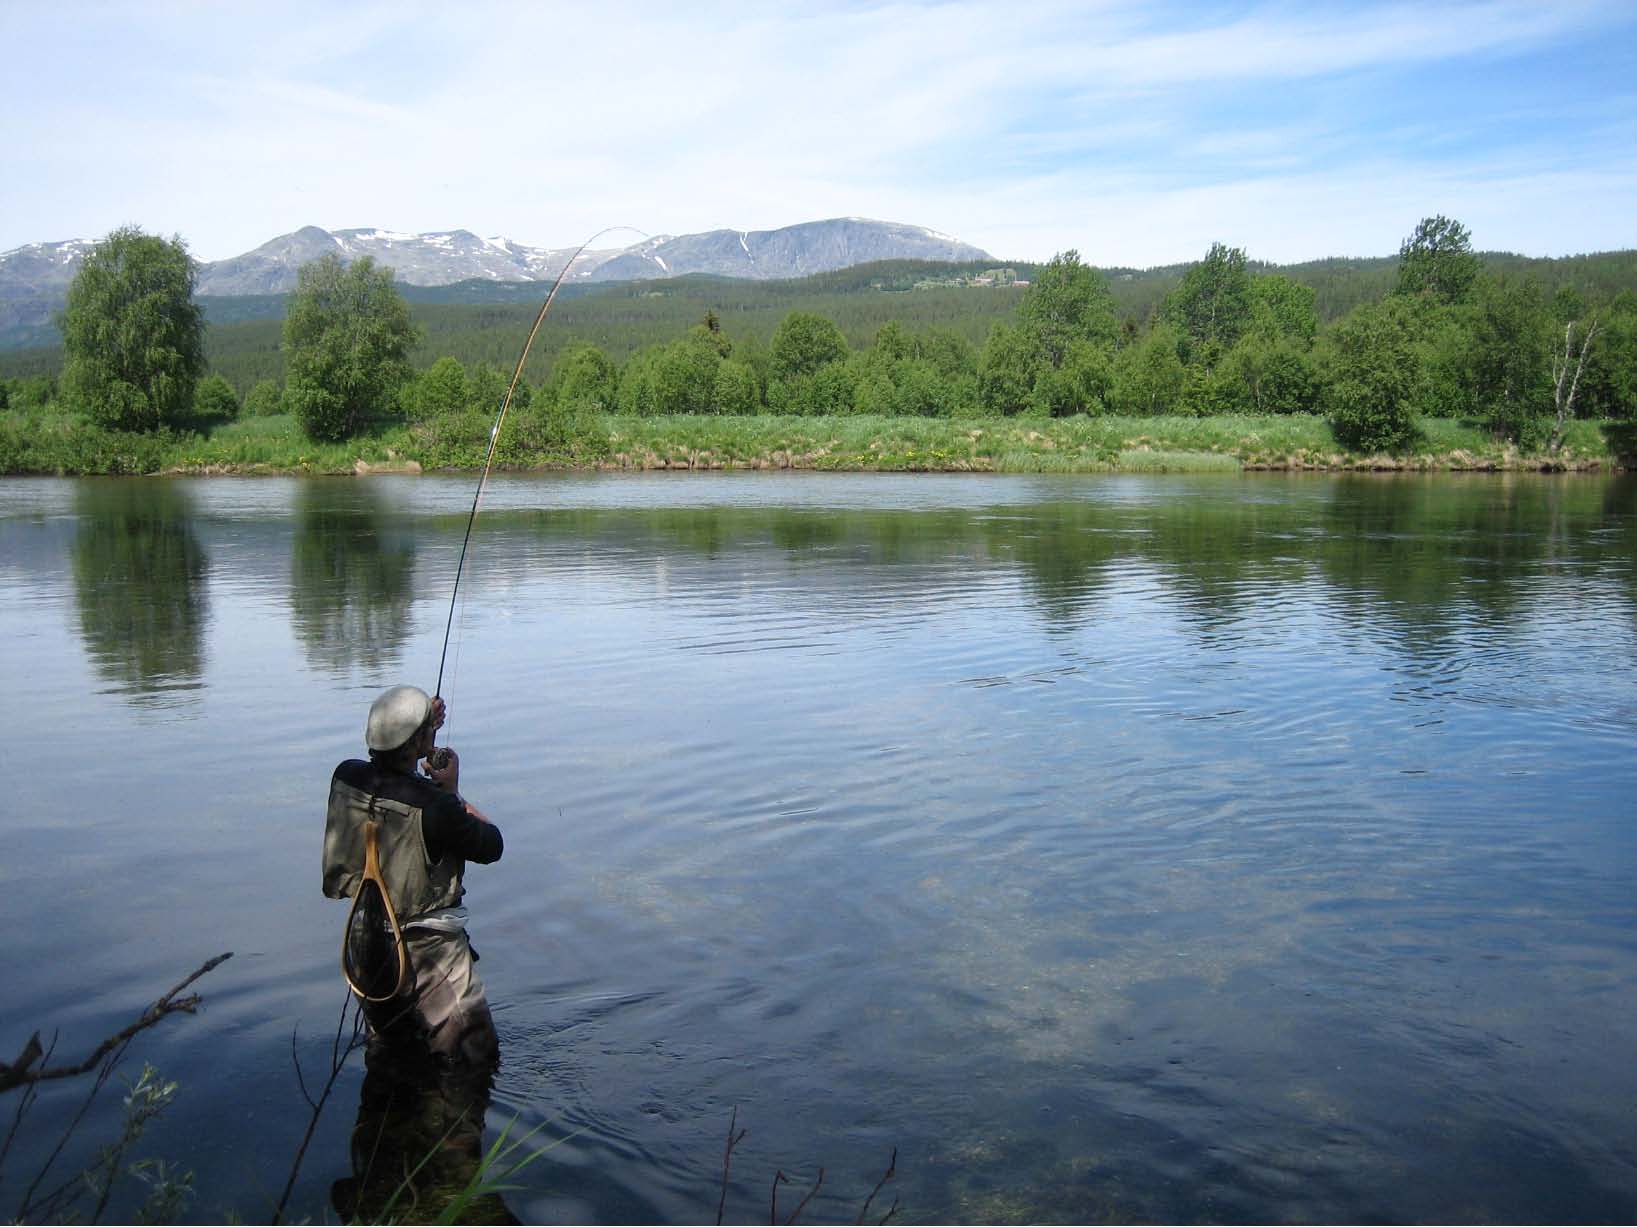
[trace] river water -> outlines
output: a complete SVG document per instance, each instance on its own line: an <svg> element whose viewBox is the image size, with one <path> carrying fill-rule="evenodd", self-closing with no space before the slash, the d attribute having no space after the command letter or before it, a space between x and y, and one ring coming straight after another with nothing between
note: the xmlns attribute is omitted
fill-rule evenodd
<svg viewBox="0 0 1637 1227"><path fill-rule="evenodd" d="M505 1200L532 1221L711 1221L730 1119L743 1128L725 1188L728 1221L766 1222L776 1171L782 1218L825 1171L803 1222L852 1221L897 1151L872 1219L899 1198L895 1221L1628 1221L1637 1216L1637 482L1613 477L1064 477L653 474L496 478L478 520L445 680L466 794L505 830L505 859L468 871L468 905L504 1053L487 1121L545 1148ZM236 955L198 983L203 1012L167 1018L134 1042L125 1071L151 1060L179 1091L136 1148L196 1172L190 1219L268 1216L308 1119L290 1053L320 1082L344 991L335 965L345 907L319 895L319 839L329 770L359 752L368 701L399 680L433 686L472 484L469 479L0 481L0 610L9 766L0 885L8 941L0 1059L40 1027L75 1061L211 954ZM330 1186L345 1177L363 1069L353 1058L326 1109L295 1186L291 1217L334 1222ZM0 1216L10 1216L85 1088L43 1094L0 1174ZM55 1170L114 1130L119 1095L109 1090Z"/></svg>

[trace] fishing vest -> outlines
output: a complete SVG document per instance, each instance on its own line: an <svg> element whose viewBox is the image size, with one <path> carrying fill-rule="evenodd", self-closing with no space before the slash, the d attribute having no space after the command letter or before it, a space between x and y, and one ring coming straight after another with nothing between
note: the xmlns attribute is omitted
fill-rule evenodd
<svg viewBox="0 0 1637 1227"><path fill-rule="evenodd" d="M437 863L429 863L422 828L422 810L417 806L365 791L338 778L331 781L323 849L323 893L330 898L351 898L362 879L365 860L364 824L372 819L378 823L377 848L381 874L401 925L427 912L458 905L463 895L464 859L448 853Z"/></svg>

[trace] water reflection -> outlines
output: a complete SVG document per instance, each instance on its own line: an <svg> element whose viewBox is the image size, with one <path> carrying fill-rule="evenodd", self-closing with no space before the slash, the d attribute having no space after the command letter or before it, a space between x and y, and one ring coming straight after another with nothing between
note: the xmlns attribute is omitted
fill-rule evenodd
<svg viewBox="0 0 1637 1227"><path fill-rule="evenodd" d="M1508 477L1471 480L1409 477L1339 481L1323 512L1323 534L1314 549L1327 586L1362 624L1391 634L1414 659L1436 655L1468 635L1472 627L1517 628L1525 625L1532 610L1555 597L1560 617L1578 571L1607 586L1628 611L1637 612L1630 548L1633 521L1629 480L1608 486L1580 481Z"/></svg>
<svg viewBox="0 0 1637 1227"><path fill-rule="evenodd" d="M927 599L1002 569L1015 573L1047 625L1070 629L1087 622L1107 585L1140 572L1151 577L1182 612L1185 629L1208 635L1262 616L1279 591L1320 580L1368 623L1388 627L1408 646L1436 640L1475 617L1491 624L1512 621L1557 569L1579 566L1614 575L1622 599L1637 611L1633 569L1627 563L1637 531L1637 481L1373 476L1291 480L1269 497L1245 497L1236 490L1178 488L1176 496L1137 500L1068 499L990 508L885 509L734 506L563 509L547 515L513 510L489 512L487 550L504 555L507 527L513 550L527 537L559 538L601 552L682 555L707 560L773 550L793 563L825 562L797 572L800 582L845 585L858 566L892 567L892 584L907 589L910 578Z"/></svg>
<svg viewBox="0 0 1637 1227"><path fill-rule="evenodd" d="M389 514L378 489L370 481L305 481L295 489L290 594L293 627L313 666L342 672L357 666L376 669L397 665L409 628L409 615L414 593L415 555L413 534L402 514Z"/></svg>
<svg viewBox="0 0 1637 1227"><path fill-rule="evenodd" d="M99 673L120 688L151 699L164 693L197 691L204 668L202 637L209 616L208 559L196 536L192 502L186 490L166 480L85 481L76 488L74 505L79 524L71 547L76 602L84 645Z"/></svg>
<svg viewBox="0 0 1637 1227"><path fill-rule="evenodd" d="M518 1222L497 1191L474 1195L481 1174L497 1181L501 1171L482 1172L484 1121L491 1097L494 1066L453 1063L432 1055L423 1044L389 1042L376 1035L367 1045L358 1113L350 1139L351 1174L331 1184L332 1207L346 1222L454 1222L510 1225Z"/></svg>
<svg viewBox="0 0 1637 1227"><path fill-rule="evenodd" d="M517 851L489 882L508 1063L495 1090L504 1118L563 1120L568 1138L506 1195L521 1216L576 1221L685 1221L710 1208L730 1104L745 1107L754 1134L737 1173L763 1187L777 1156L866 1173L899 1144L905 1210L923 1220L1256 1221L1630 1219L1637 1187L1622 1105L1631 1102L1634 1003L1629 802L1637 487L1629 480L1321 477L970 483L953 506L915 479L883 479L881 507L814 480L722 482L704 475L677 482L517 480L479 526L469 711L481 694L492 793L516 824ZM281 728L355 701L354 677L301 666L398 644L415 580L407 534L451 561L465 513L433 480L383 495L354 482L193 487L213 580L212 627L244 627L257 672L301 683L258 691L218 653L209 680L223 706L255 707ZM372 1216L477 1093L371 1068L349 1160L338 1141L299 1212ZM0 608L19 668L59 632L65 564L81 524L55 515L79 493L29 486L0 555L21 576ZM200 922L230 929L264 917L327 952L335 936L282 900L288 824L249 823L220 852L188 844L190 874L234 887L204 891ZM242 726L195 720L168 741L197 771L135 755L132 776L201 830L225 807L264 806L265 779L242 772ZM233 1041L243 1013L197 1019L221 1066L198 1135L238 1154L237 1103L291 1100L284 1044ZM84 859L26 856L19 914L51 914L52 897L151 876L144 857L178 847L174 828L122 804L137 853L103 840ZM125 705L58 699L54 684L23 729L22 762L76 735L119 737ZM134 945L88 941L91 978L120 975ZM850 1190L833 1178L805 1220L851 1220ZM49 973L19 974L18 1014L46 1013ZM311 975L310 959L270 948L264 978ZM465 1183L474 1150L469 1130L453 1148L447 1186ZM201 1189L245 1178L236 1156L202 1172ZM24 807L69 828L70 803L53 796ZM307 618L309 637L293 635L268 611ZM69 681L83 665L68 610Z"/></svg>
<svg viewBox="0 0 1637 1227"><path fill-rule="evenodd" d="M1108 567L1119 547L1104 530L1106 525L1092 514L1087 504L1049 503L1034 507L959 518L940 515L939 529L956 551L947 559L969 573L973 568L1002 566L1019 570L1025 591L1032 594L1048 624L1067 628L1083 620L1108 575ZM897 532L913 531L913 526L900 523Z"/></svg>

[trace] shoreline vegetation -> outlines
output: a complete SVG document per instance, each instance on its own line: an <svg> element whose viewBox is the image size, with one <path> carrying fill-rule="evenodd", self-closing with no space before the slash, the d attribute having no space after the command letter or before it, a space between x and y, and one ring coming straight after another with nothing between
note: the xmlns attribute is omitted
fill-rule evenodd
<svg viewBox="0 0 1637 1227"><path fill-rule="evenodd" d="M657 416L591 415L554 439L507 424L495 462L499 471L806 470L856 472L1106 473L1298 471L1511 472L1619 472L1633 469L1637 430L1624 421L1573 421L1558 452L1522 449L1476 420L1422 419L1414 443L1394 452L1349 449L1340 443L1326 417L1315 414L1132 417L1128 416L1020 417L954 419L875 416ZM0 422L0 473L10 476L167 475L324 475L479 471L484 461L488 424L455 437L405 425L335 443L310 441L290 415L242 419L205 432L118 432L70 415L13 415Z"/></svg>
<svg viewBox="0 0 1637 1227"><path fill-rule="evenodd" d="M1628 469L1637 447L1637 266L1598 257L1626 280L1605 287L1574 261L1559 262L1547 284L1488 268L1459 221L1426 217L1402 245L1392 288L1322 322L1316 287L1252 265L1243 250L1215 242L1142 317L1122 313L1108 277L1067 250L1037 268L1014 296L969 298L992 312L980 344L923 301L858 280L846 304L853 324L863 304L886 312L863 342L786 286L784 313L769 337L713 298L690 328L633 348L638 322L611 318L594 341L582 328L554 354L543 380L526 376L527 350L512 368L444 353L424 367L416 360L426 336L387 269L331 254L301 266L275 339L263 329L263 348L279 370L246 388L207 366L204 311L193 297L195 267L183 243L122 228L91 250L67 292L59 369L0 381L0 473L106 474L463 471L484 466L497 406L512 406L494 456L501 470L796 469L893 472L1542 471ZM513 339L490 319L483 339L506 350Z"/></svg>

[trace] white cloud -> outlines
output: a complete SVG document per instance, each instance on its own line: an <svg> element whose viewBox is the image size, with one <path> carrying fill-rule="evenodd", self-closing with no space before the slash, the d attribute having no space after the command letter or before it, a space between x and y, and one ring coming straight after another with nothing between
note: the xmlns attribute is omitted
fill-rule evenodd
<svg viewBox="0 0 1637 1227"><path fill-rule="evenodd" d="M1544 188L1630 190L1611 145L1582 147L1574 128L1556 148L1520 149L1508 165L1459 126L1384 129L1372 88L1418 89L1417 66L1531 55L1602 26L1630 41L1630 19L1610 5L1492 3L1442 6L1260 7L1212 24L1138 3L1027 6L993 3L850 5L798 13L752 6L385 5L285 9L110 7L94 40L60 6L7 7L0 36L74 42L59 64L84 64L85 81L52 81L42 70L0 86L0 106L21 121L0 195L0 248L44 238L99 234L125 221L184 234L204 258L228 256L302 224L431 230L457 227L560 247L616 220L671 234L715 227L764 229L825 216L865 215L926 224L1019 259L1074 246L1101 261L1138 264L1191 258L1218 237L1265 257L1392 251L1408 223L1439 207L1432 194L1468 202L1459 214L1489 246L1477 217L1535 247L1574 225L1604 245L1622 245L1612 207L1575 203ZM1566 104L1551 91L1519 94L1518 108L1548 111ZM1601 110L1630 116L1631 90ZM1500 175L1510 198L1485 198ZM1414 151L1442 140L1436 162Z"/></svg>

